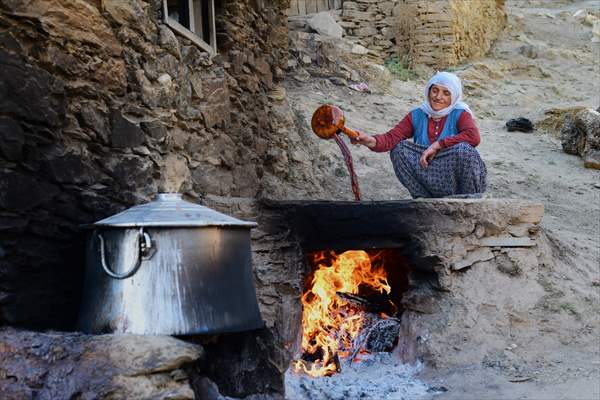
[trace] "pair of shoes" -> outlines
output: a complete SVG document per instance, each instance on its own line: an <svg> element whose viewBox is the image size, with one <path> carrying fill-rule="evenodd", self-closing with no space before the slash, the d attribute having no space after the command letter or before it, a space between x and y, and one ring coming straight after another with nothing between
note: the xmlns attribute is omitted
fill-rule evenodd
<svg viewBox="0 0 600 400"><path fill-rule="evenodd" d="M505 123L507 130L510 132L514 131L531 132L534 130L534 126L531 121L523 117L520 117L515 119L511 119Z"/></svg>

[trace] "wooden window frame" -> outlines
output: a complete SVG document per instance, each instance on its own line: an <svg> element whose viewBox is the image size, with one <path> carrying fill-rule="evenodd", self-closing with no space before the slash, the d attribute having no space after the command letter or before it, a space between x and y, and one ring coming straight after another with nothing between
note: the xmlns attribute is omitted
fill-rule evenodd
<svg viewBox="0 0 600 400"><path fill-rule="evenodd" d="M176 20L169 17L168 15L167 0L162 0L163 10L163 22L176 32L185 37L213 56L217 54L216 37L215 14L214 0L178 0L181 1L187 1L190 12L189 18L190 30ZM208 23L210 27L209 30L209 43L205 42L199 35L195 33L194 3L205 2L203 1L208 1Z"/></svg>

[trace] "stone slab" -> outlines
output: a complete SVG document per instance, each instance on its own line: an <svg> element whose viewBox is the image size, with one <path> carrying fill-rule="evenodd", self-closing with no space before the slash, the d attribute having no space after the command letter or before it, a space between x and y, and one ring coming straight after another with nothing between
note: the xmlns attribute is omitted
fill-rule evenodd
<svg viewBox="0 0 600 400"><path fill-rule="evenodd" d="M534 241L527 237L500 236L495 236L493 237L487 237L480 239L479 243L481 246L494 247L531 247L536 245Z"/></svg>
<svg viewBox="0 0 600 400"><path fill-rule="evenodd" d="M494 254L489 248L485 247L486 248L479 248L473 251L468 253L466 257L456 262L452 266L453 271L460 270L471 266L477 262L486 261L490 260L494 258Z"/></svg>

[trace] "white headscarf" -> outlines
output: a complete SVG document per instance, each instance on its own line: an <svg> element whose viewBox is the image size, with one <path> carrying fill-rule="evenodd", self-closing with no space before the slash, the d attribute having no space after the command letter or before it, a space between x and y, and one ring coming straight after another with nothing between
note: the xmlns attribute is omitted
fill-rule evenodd
<svg viewBox="0 0 600 400"><path fill-rule="evenodd" d="M429 81L424 91L425 101L418 107L430 117L438 118L447 116L452 111L455 109L462 109L468 111L473 117L473 113L467 104L462 101L462 85L460 79L453 73L442 71L444 72L437 72ZM451 93L451 104L442 110L436 111L432 109L429 100L429 92L432 85L435 84L447 88Z"/></svg>

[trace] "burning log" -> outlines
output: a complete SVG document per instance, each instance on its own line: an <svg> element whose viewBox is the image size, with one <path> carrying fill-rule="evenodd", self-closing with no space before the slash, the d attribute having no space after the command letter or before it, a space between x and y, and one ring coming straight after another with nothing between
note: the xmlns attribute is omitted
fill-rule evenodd
<svg viewBox="0 0 600 400"><path fill-rule="evenodd" d="M365 349L371 352L391 352L397 343L400 330L400 320L393 318L389 318L387 319L381 319L372 325L368 333L366 342Z"/></svg>
<svg viewBox="0 0 600 400"><path fill-rule="evenodd" d="M400 328L400 320L396 318L383 318L377 315L372 314L368 314L365 319L361 333L355 340L353 344L353 350L348 360L348 365L353 362L361 351L376 352L390 352L397 345Z"/></svg>
<svg viewBox="0 0 600 400"><path fill-rule="evenodd" d="M368 295L363 295L340 292L336 292L336 296L340 299L346 302L357 309L367 312L374 313L394 314L396 312L397 308L390 300L387 294L378 293L378 292Z"/></svg>

